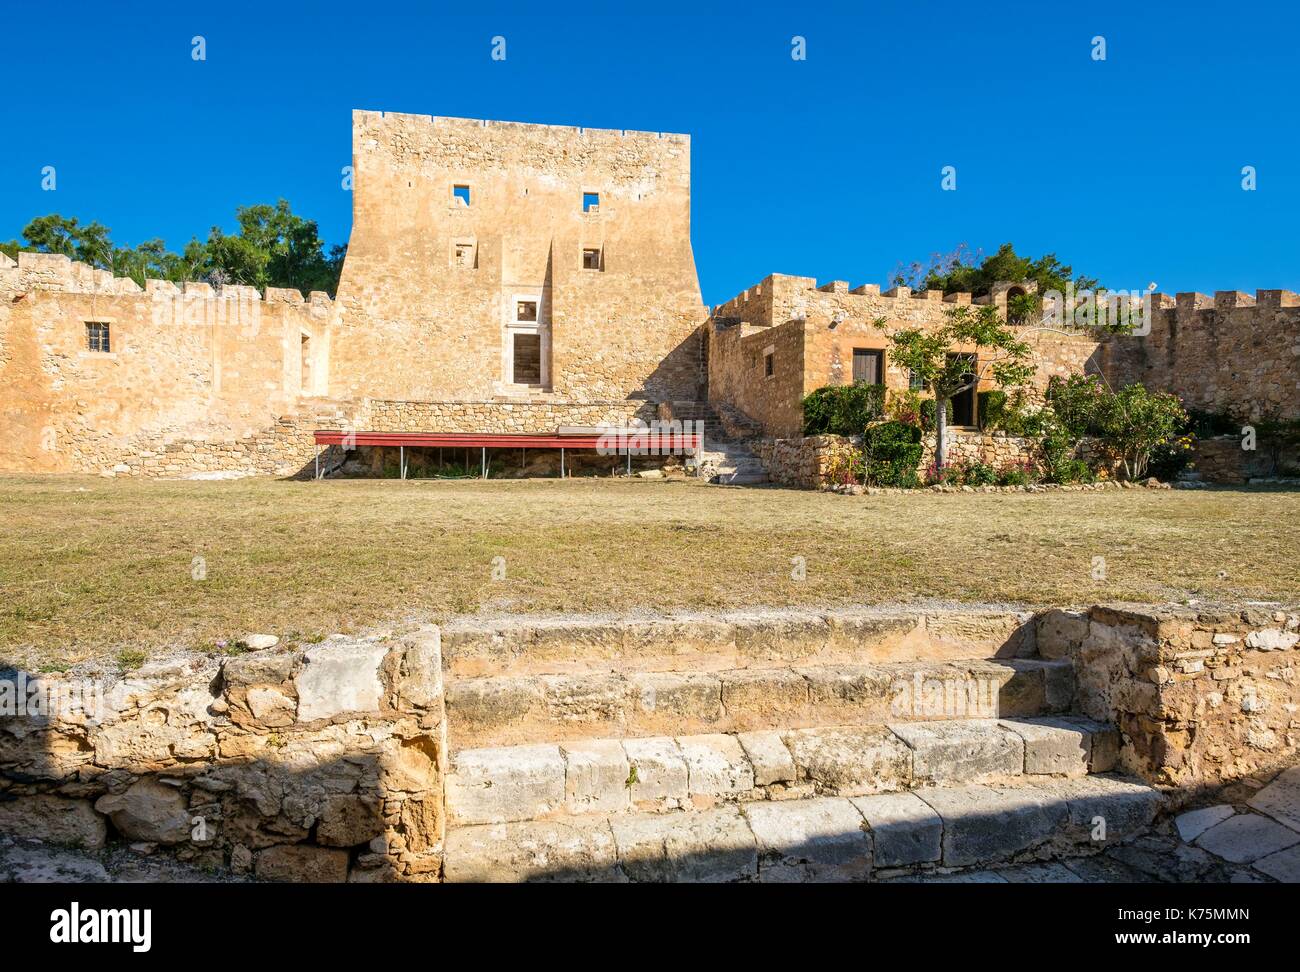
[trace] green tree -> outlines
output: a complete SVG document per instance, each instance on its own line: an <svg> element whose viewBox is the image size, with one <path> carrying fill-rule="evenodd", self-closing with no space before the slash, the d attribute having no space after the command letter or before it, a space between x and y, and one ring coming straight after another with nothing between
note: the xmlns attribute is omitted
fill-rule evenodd
<svg viewBox="0 0 1300 972"><path fill-rule="evenodd" d="M1026 383L1034 372L1030 345L1017 338L992 305L952 307L946 313L946 323L934 330L906 328L890 334L894 364L911 369L933 395L936 403L936 466L941 471L946 463L948 405L952 398L990 378L1004 388L1018 387ZM885 318L880 318L875 323L880 329L887 329Z"/></svg>

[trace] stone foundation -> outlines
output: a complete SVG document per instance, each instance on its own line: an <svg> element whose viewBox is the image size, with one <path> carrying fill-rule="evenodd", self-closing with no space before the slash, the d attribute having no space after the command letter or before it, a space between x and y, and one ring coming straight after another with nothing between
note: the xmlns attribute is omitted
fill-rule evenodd
<svg viewBox="0 0 1300 972"><path fill-rule="evenodd" d="M95 850L115 836L145 854L164 848L177 858L204 867L226 867L270 880L363 882L437 879L441 869L444 820L442 782L447 760L439 632L427 627L400 638L331 639L304 649L254 651L231 657L192 656L151 664L122 678L87 680L17 674L0 683L4 715L0 720L0 832Z"/></svg>
<svg viewBox="0 0 1300 972"><path fill-rule="evenodd" d="M1040 615L1037 634L1038 651L1046 658L1071 658L1075 664L1080 707L1090 717L1116 723L1122 735L1121 766L1153 783L1191 791L1262 772L1277 771L1296 761L1300 738L1300 615L1295 607L1284 610L1269 607L1213 608L1100 605L1082 613L1055 611Z"/></svg>

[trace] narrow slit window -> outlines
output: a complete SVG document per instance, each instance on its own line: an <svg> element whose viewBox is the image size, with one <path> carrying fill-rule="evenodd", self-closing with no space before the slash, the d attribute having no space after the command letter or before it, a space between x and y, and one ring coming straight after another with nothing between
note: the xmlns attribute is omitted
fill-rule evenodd
<svg viewBox="0 0 1300 972"><path fill-rule="evenodd" d="M469 185L453 185L453 198L461 205L468 207L471 202L471 194Z"/></svg>
<svg viewBox="0 0 1300 972"><path fill-rule="evenodd" d="M106 353L110 352L110 324L105 322L86 322L86 328L87 346L89 351Z"/></svg>
<svg viewBox="0 0 1300 972"><path fill-rule="evenodd" d="M583 248L583 268L591 270L602 270L602 252L600 248Z"/></svg>
<svg viewBox="0 0 1300 972"><path fill-rule="evenodd" d="M584 192L583 197L583 213L599 212L599 194L594 192Z"/></svg>
<svg viewBox="0 0 1300 972"><path fill-rule="evenodd" d="M764 357L764 377L772 377L774 374L774 352L768 352Z"/></svg>

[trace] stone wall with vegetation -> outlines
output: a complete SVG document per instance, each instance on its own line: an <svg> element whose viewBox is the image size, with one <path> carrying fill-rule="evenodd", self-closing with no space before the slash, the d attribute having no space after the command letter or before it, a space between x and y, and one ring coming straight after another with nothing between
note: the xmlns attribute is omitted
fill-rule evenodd
<svg viewBox="0 0 1300 972"><path fill-rule="evenodd" d="M1178 787L1185 794L1255 773L1281 769L1296 762L1300 740L1300 607L1260 607L1097 605L1084 612L1050 611L1039 617L1036 643L1043 658L1068 658L1074 662L1081 710L1089 717L1115 723L1122 734L1121 764L1153 783Z"/></svg>
<svg viewBox="0 0 1300 972"><path fill-rule="evenodd" d="M197 866L226 867L268 880L354 882L437 880L441 869L446 738L439 631L429 626L401 636L352 639L336 636L309 647L257 650L231 656L194 655L149 664L119 678L85 679L10 673L0 684L0 702L9 697L0 721L0 832L99 850L114 835L144 854L165 851Z"/></svg>

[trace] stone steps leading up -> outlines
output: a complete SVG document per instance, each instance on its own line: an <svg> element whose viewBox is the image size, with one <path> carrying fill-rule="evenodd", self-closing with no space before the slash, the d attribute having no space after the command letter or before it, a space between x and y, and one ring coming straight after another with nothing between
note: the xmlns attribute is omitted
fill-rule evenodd
<svg viewBox="0 0 1300 972"><path fill-rule="evenodd" d="M706 809L717 804L826 796L858 796L914 790L938 785L1005 784L1040 777L1072 778L1113 770L1119 748L1115 729L1077 716L1051 718L922 722L617 739L602 739L464 750L454 755L446 782L446 808L451 828L593 813L668 812L684 809Z"/></svg>
<svg viewBox="0 0 1300 972"><path fill-rule="evenodd" d="M462 618L442 626L443 668L450 679L488 675L584 673L594 671L714 671L785 664L829 664L1029 657L1036 655L1037 627L1028 613L1001 609L923 610L852 608L821 611L794 609L697 615L614 615L597 618L552 616L500 619Z"/></svg>
<svg viewBox="0 0 1300 972"><path fill-rule="evenodd" d="M447 679L446 701L452 750L593 738L749 731L777 727L794 729L828 725L871 724L922 720L1035 716L1067 712L1074 701L1074 672L1071 662L1030 659L897 662L880 664L774 665L717 671L608 671Z"/></svg>
<svg viewBox="0 0 1300 972"><path fill-rule="evenodd" d="M966 784L879 795L820 797L781 801L762 800L662 813L613 813L451 828L446 841L443 876L450 882L575 881L588 882L758 882L865 881L917 873L1091 854L1141 834L1161 806L1158 792L1143 784L1110 775L1070 778L1028 778L1017 785Z"/></svg>

